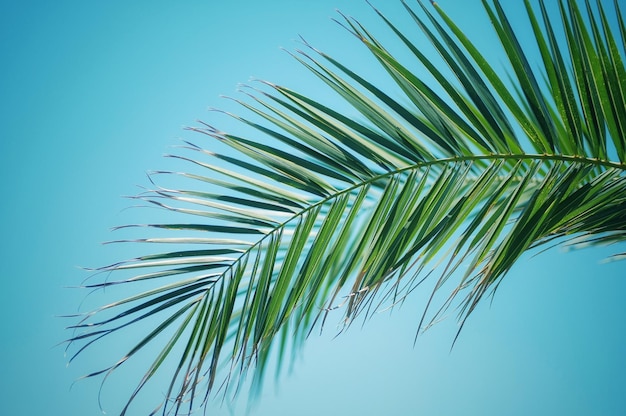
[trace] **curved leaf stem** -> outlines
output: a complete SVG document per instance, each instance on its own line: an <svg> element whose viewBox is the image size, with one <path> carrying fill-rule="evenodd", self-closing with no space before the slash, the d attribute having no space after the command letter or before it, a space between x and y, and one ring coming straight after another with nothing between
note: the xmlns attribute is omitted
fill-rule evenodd
<svg viewBox="0 0 626 416"><path fill-rule="evenodd" d="M283 228L289 223L305 214L311 210L323 205L343 195L348 194L364 186L368 186L381 180L390 177L406 172L438 165L443 165L467 162L490 161L500 160L503 161L526 161L564 162L585 164L595 168L616 169L626 172L626 164L609 160L571 155L549 154L495 154L458 156L428 161L423 161L379 174L337 192L309 205L278 225L254 243L238 258L233 261L218 278L224 275L234 266L239 262L239 259L259 246L270 236L275 232Z"/></svg>

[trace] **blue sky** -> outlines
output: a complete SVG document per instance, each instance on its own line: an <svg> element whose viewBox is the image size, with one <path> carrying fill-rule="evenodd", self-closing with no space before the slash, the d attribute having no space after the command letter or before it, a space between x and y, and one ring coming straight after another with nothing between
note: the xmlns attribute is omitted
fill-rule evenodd
<svg viewBox="0 0 626 416"><path fill-rule="evenodd" d="M274 1L89 2L35 0L3 3L0 15L0 158L0 173L6 184L1 209L3 270L1 291L3 375L0 387L0 414L85 416L99 413L98 397L99 380L73 381L103 365L96 353L67 367L62 346L55 346L70 335L63 328L72 322L55 316L76 312L86 293L73 289L88 275L77 266L98 266L127 257L123 247L103 246L99 243L115 238L108 229L137 219L127 207L134 204L121 196L137 194L148 182L145 171L168 168L172 162L161 157L183 138L200 143L205 139L181 128L213 117L207 107L233 107L219 95L235 95L237 84L255 76L311 93L321 93L308 85L309 75L278 47L294 50L299 34L319 48L364 71L370 70L366 55L353 38L330 20L336 7L375 30L384 27L362 0ZM626 346L624 262L599 264L604 257L620 249L613 247L566 253L556 249L535 257L526 256L504 281L491 305L485 302L471 318L453 350L449 349L457 329L454 316L429 330L413 347L413 336L422 304L419 296L392 314L380 314L361 329L358 325L336 339L331 327L321 336L311 336L292 374L270 383L251 415L494 415L622 415L626 410ZM477 1L443 1L439 2L481 46L494 41ZM131 387L121 384L104 388L101 402L111 415L122 404ZM399 3L377 1L387 16L407 23ZM229 414L228 408L214 405L212 414ZM520 11L511 6L513 17ZM242 405L233 412L242 414Z"/></svg>

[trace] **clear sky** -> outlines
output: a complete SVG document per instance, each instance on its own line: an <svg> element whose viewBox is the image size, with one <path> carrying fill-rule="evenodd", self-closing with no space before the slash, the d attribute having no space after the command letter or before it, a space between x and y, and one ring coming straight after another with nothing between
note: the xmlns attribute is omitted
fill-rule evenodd
<svg viewBox="0 0 626 416"><path fill-rule="evenodd" d="M70 335L62 328L72 322L55 316L75 312L86 293L65 287L79 285L87 274L76 266L100 266L126 257L122 249L99 244L114 238L108 229L135 219L125 208L134 203L120 196L137 194L148 182L145 171L170 167L161 154L172 152L181 137L204 145L205 139L181 128L214 117L207 107L233 107L218 95L235 95L237 84L255 76L308 92L309 75L279 48L296 49L298 35L352 66L368 70L364 52L353 38L330 20L336 7L386 36L382 24L363 0L177 1L60 1L25 0L18 2L3 1L0 16L0 174L5 183L0 219L3 229L0 304L3 363L0 390L0 415L99 415L98 396L99 380L72 382L81 375L103 366L94 353L66 368L63 346L55 346ZM502 284L492 304L485 302L471 318L452 352L449 348L457 330L454 316L429 330L413 347L413 337L423 299L419 296L389 316L385 313L335 339L332 327L322 336L311 336L292 374L281 378L275 387L271 381L251 416L385 415L622 415L626 413L626 289L625 262L599 263L623 246L565 253L556 249L535 257L525 256ZM477 0L443 0L439 2L481 46L494 41ZM123 384L104 388L101 403L113 415L130 391ZM408 22L398 1L374 1L390 18ZM211 414L229 414L228 408L215 405ZM514 18L520 16L519 5L509 6ZM233 414L243 414L242 405Z"/></svg>

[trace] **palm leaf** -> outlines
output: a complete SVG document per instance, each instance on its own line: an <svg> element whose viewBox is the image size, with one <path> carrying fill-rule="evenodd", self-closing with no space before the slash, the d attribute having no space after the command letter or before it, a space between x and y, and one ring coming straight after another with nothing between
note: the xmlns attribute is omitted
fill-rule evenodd
<svg viewBox="0 0 626 416"><path fill-rule="evenodd" d="M116 364L88 375L108 374L162 336L167 337L121 414L158 371L173 371L162 413L185 413L203 405L214 391L238 391L246 373L253 368L255 382L261 383L271 352L277 347L281 363L287 351L295 351L313 329L321 329L330 316L347 326L356 319L400 302L427 278L437 279L433 295L424 309L418 332L440 319L448 308L457 308L462 324L486 295L492 294L509 271L528 250L547 244L595 245L626 240L626 70L623 57L626 32L618 3L614 4L618 33L601 3L562 1L558 4L561 35L543 3L537 9L524 1L541 60L534 63L515 33L499 0L482 2L508 60L508 73L499 74L437 3L431 9L418 1L418 10L402 2L412 20L441 56L440 66L422 53L416 42L375 9L384 23L422 66L418 71L395 58L375 36L356 21L342 16L341 24L366 47L402 93L396 98L343 63L305 43L307 50L292 55L353 109L351 116L284 86L262 81L258 89L246 89L245 98L237 101L248 116L227 114L252 132L247 136L224 132L206 123L193 129L231 149L217 153L189 143L184 149L192 156L173 155L191 166L188 172L154 172L178 177L181 188L157 187L137 198L172 212L173 222L134 225L120 228L153 230L149 236L118 241L173 244L178 248L141 256L100 268L100 272L131 276L87 285L92 289L141 282L161 284L89 312L72 328L77 332L69 341L80 346L74 357L97 341L156 316L161 320ZM440 305L435 305L436 294L453 279L453 289ZM439 85L435 89L416 74L428 71Z"/></svg>

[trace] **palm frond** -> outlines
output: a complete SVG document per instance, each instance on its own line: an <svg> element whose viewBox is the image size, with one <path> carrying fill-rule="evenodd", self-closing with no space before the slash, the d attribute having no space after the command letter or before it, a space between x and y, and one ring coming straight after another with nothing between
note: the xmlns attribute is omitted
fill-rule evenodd
<svg viewBox="0 0 626 416"><path fill-rule="evenodd" d="M137 198L171 212L174 222L128 226L152 231L145 237L118 241L171 245L177 247L106 266L98 271L131 277L89 284L90 289L142 282L155 286L87 313L73 328L78 333L68 341L81 346L73 358L94 342L132 326L147 333L116 364L88 375L109 374L149 345L160 342L160 350L121 414L158 371L173 371L161 412L179 414L203 405L211 392L237 390L250 368L260 381L273 348L282 355L297 348L313 329L322 327L330 315L347 326L357 318L400 302L427 278L435 279L434 291L417 329L428 327L450 308L457 308L462 323L486 295L493 293L507 273L528 250L550 243L599 244L626 240L626 70L623 57L626 32L618 3L612 5L618 22L612 22L600 1L580 7L574 0L558 2L561 35L545 5L525 2L540 61L535 63L513 29L500 2L482 2L508 60L509 73L499 73L437 4L427 7L419 1L417 10L403 1L409 16L440 55L440 66L379 11L374 12L422 66L401 62L370 32L353 19L342 16L341 24L369 50L399 89L396 98L339 61L307 44L292 55L355 111L349 115L284 86L262 81L258 89L246 89L239 103L247 115L224 113L252 131L247 138L203 123L192 129L231 149L220 153L189 143L183 149L190 155L173 155L190 166L189 172L155 172L152 177L177 176L177 188L157 187ZM450 295L438 306L433 295L455 279ZM161 319L153 329L145 329L140 323L155 316ZM426 71L438 83L436 89L417 75Z"/></svg>

